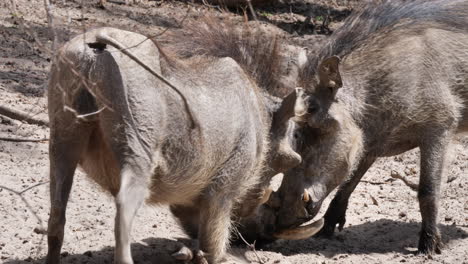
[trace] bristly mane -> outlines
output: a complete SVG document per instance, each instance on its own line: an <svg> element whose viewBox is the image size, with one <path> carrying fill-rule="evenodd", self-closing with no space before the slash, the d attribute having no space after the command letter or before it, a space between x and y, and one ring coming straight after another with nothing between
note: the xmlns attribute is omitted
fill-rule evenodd
<svg viewBox="0 0 468 264"><path fill-rule="evenodd" d="M229 57L235 60L254 81L256 82L257 86L272 94L279 87L280 59L280 45L279 40L275 37L250 27L246 24L241 30L237 30L235 25L212 17L205 17L201 21L193 22L186 26L185 30L171 33L168 38L170 45L163 47L182 59L200 56L217 57L215 58Z"/></svg>
<svg viewBox="0 0 468 264"><path fill-rule="evenodd" d="M358 47L364 42L380 32L391 29L398 29L430 23L430 27L443 29L458 30L462 32L468 32L466 25L468 22L468 1L464 0L416 0L412 1L398 0L378 0L359 8L346 19L344 25L339 28L330 38L325 46L316 54L309 56L308 61L301 74L300 82L304 85L314 79L319 62L328 57L335 55L343 57L350 53Z"/></svg>

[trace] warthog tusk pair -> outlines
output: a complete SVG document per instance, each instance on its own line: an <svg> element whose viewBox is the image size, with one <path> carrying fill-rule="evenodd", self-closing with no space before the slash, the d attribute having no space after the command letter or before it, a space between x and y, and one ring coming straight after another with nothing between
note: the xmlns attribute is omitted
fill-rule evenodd
<svg viewBox="0 0 468 264"><path fill-rule="evenodd" d="M323 218L320 219L308 225L287 229L277 232L273 235L275 238L289 240L297 240L306 239L312 236L318 232L319 231L320 231L324 224L324 222Z"/></svg>

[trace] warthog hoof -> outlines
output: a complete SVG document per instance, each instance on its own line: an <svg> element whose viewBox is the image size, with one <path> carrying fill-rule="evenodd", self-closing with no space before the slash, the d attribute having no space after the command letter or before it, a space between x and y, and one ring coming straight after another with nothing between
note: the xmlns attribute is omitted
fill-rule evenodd
<svg viewBox="0 0 468 264"><path fill-rule="evenodd" d="M346 224L346 219L343 215L342 217L335 217L332 219L325 217L325 223L322 229L317 233L317 237L331 238L334 234L336 225L338 225L338 230L342 232L345 222Z"/></svg>
<svg viewBox="0 0 468 264"><path fill-rule="evenodd" d="M187 263L191 261L195 264L208 264L208 262L203 251L199 250L196 250L195 253L189 248L185 246L182 246L178 251L172 254L172 257L177 260L183 261Z"/></svg>
<svg viewBox="0 0 468 264"><path fill-rule="evenodd" d="M179 250L171 255L174 259L189 262L187 261L191 261L193 258L193 254L192 250L185 246L182 246Z"/></svg>
<svg viewBox="0 0 468 264"><path fill-rule="evenodd" d="M441 236L439 235L437 231L436 234L430 234L427 232L422 231L420 237L418 248L418 254L430 255L434 253L439 254L441 254L441 250L443 246L443 244L441 241Z"/></svg>

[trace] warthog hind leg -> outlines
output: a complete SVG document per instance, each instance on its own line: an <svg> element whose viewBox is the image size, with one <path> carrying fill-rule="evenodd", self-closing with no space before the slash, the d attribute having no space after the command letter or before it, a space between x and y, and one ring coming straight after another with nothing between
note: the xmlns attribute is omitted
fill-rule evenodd
<svg viewBox="0 0 468 264"><path fill-rule="evenodd" d="M447 154L447 149L450 138L450 133L445 131L439 135L434 133L427 137L425 142L420 146L421 158L421 173L418 193L418 197L422 219L422 226L420 234L420 238L418 248L418 252L424 254L441 253L441 249L442 245L441 238L437 225L438 221L438 204L440 192L441 179L443 172Z"/></svg>
<svg viewBox="0 0 468 264"><path fill-rule="evenodd" d="M146 188L147 184L145 181L145 175L140 174L142 170L134 168L137 166L127 166L122 169L121 176L121 184L119 192L115 199L117 211L115 222L115 230L114 228L116 244L114 262L120 264L133 264L130 245L131 241L131 230L134 217L145 199L147 190Z"/></svg>
<svg viewBox="0 0 468 264"><path fill-rule="evenodd" d="M72 124L59 124L55 123L51 130L49 150L50 164L50 198L51 202L50 215L48 223L48 252L46 260L46 264L51 264L60 263L60 251L62 246L64 235L64 228L66 220L66 208L73 181L74 173L81 156L88 141L90 133L89 128L84 125L80 125L76 123Z"/></svg>
<svg viewBox="0 0 468 264"><path fill-rule="evenodd" d="M360 162L357 168L350 179L343 184L339 189L326 212L324 217L325 221L324 226L318 234L318 236L327 237L331 237L335 230L337 224L340 231L342 230L344 225L346 221L346 212L350 196L360 181L363 176L374 162L376 158L370 157L364 157Z"/></svg>

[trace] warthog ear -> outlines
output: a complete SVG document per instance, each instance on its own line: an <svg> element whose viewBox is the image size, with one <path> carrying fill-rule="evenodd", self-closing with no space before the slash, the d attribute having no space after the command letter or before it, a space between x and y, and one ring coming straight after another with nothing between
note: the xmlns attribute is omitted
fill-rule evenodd
<svg viewBox="0 0 468 264"><path fill-rule="evenodd" d="M292 92L284 98L279 109L274 113L273 120L273 128L276 129L280 127L287 127L287 123L290 118L295 117L301 117L307 114L307 109L304 92L303 88L297 87L294 92Z"/></svg>
<svg viewBox="0 0 468 264"><path fill-rule="evenodd" d="M342 81L339 69L340 58L336 56L332 56L324 60L320 63L318 71L319 83L319 87L328 89L332 92L333 98L338 89L342 86Z"/></svg>

